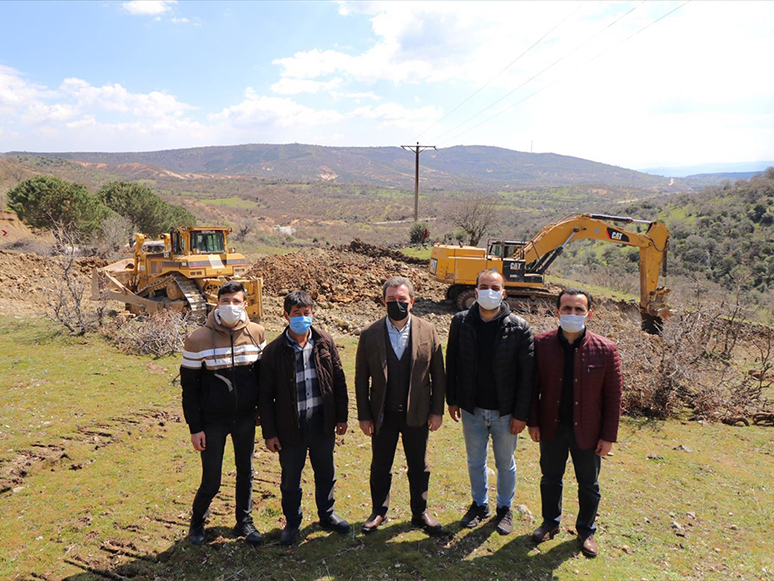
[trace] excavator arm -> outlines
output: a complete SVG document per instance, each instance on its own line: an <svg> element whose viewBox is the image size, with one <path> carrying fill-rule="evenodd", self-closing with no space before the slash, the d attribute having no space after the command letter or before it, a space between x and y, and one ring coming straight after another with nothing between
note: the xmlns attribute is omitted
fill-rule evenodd
<svg viewBox="0 0 774 581"><path fill-rule="evenodd" d="M595 214L582 214L571 216L543 228L540 232L517 251L513 258L525 260L527 272L542 274L554 260L558 257L569 242L584 239L600 240L622 245L640 248L640 310L644 318L649 317L655 320L662 319L671 314L665 302L668 289L659 286L659 273L666 275L666 257L669 235L666 227L662 222L638 220L632 218ZM647 230L642 233L624 229L618 224L640 224L647 225Z"/></svg>

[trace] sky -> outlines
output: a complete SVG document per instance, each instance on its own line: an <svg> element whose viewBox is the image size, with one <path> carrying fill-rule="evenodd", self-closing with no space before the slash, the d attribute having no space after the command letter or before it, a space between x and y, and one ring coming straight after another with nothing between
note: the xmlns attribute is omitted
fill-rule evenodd
<svg viewBox="0 0 774 581"><path fill-rule="evenodd" d="M774 2L709 1L565 2L198 2L149 0L121 2L0 2L0 151L140 151L251 143L304 143L333 146L482 145L574 156L633 169L774 160L774 77L769 68L774 49Z"/></svg>

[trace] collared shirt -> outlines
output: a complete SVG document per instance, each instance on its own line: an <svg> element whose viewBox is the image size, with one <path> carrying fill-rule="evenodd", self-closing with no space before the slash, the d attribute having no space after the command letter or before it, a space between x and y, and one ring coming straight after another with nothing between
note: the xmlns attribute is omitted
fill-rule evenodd
<svg viewBox="0 0 774 581"><path fill-rule="evenodd" d="M303 348L286 330L285 335L286 344L294 349L296 365L296 377L297 407L299 420L308 419L314 415L322 404L322 400L313 355L314 341L310 335Z"/></svg>
<svg viewBox="0 0 774 581"><path fill-rule="evenodd" d="M386 319L386 325L391 346L398 360L400 360L410 339L411 316L409 313L407 322L402 329L397 329L388 316Z"/></svg>

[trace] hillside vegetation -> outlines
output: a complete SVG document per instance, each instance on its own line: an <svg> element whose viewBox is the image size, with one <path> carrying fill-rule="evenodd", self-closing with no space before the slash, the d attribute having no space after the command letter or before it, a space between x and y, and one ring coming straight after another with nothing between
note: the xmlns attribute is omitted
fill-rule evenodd
<svg viewBox="0 0 774 581"><path fill-rule="evenodd" d="M8 157L24 160L33 157L64 160L79 164L93 164L104 170L109 166L123 166L123 171L139 171L143 169L146 173L209 176L250 176L265 179L331 181L412 189L414 180L415 156L399 147L329 147L299 144L278 145L264 144L237 145L160 151L116 153L76 152L49 154L11 153ZM670 186L670 179L579 158L551 153L529 153L488 146L457 146L443 149L424 151L421 156L421 176L424 189L509 189L530 186L552 186L582 184L600 184L640 188L652 191L677 191L680 187Z"/></svg>

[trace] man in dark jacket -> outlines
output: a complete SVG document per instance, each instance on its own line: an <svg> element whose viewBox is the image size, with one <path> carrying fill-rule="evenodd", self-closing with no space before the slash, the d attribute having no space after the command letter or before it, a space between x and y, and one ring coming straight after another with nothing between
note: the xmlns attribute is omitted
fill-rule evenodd
<svg viewBox="0 0 774 581"><path fill-rule="evenodd" d="M389 505L393 462L398 441L401 436L408 469L412 525L423 528L430 535L443 534L443 527L428 512L427 503L430 472L427 462L428 432L438 430L442 423L445 383L445 376L441 343L433 324L411 314L415 298L412 282L403 276L393 276L382 287L382 302L386 310L386 316L364 328L360 335L356 357L355 384L359 425L364 434L372 439L372 456L370 482L372 512L361 529L367 534L377 530L385 520Z"/></svg>
<svg viewBox="0 0 774 581"><path fill-rule="evenodd" d="M219 288L217 309L210 313L204 326L193 332L185 341L180 371L184 416L189 427L193 448L201 453L202 479L194 500L188 540L196 545L205 543L204 521L209 513L209 505L220 488L222 463L227 436L231 434L236 466L236 533L252 544L261 544L262 538L254 526L251 515L253 470L252 465L255 434L255 420L258 397L258 370L265 339L264 327L249 321L245 311L246 293L242 283L231 281Z"/></svg>
<svg viewBox="0 0 774 581"><path fill-rule="evenodd" d="M556 312L561 327L538 335L535 339L535 354L537 370L537 388L528 424L531 438L540 444L541 488L543 524L533 532L533 542L540 543L558 534L562 508L563 476L568 455L572 456L578 486L579 508L576 524L582 551L587 557L595 557L599 551L595 537L595 521L601 496L598 480L602 457L610 452L617 437L621 409L622 383L619 354L614 342L586 330L586 323L592 316L592 299L586 291L572 288L563 290L557 299Z"/></svg>
<svg viewBox="0 0 774 581"><path fill-rule="evenodd" d="M447 401L450 415L454 421L462 420L473 503L461 520L463 526L473 528L489 517L487 459L489 439L491 435L497 471L497 532L504 535L513 531L511 505L515 494L516 466L514 456L518 435L525 429L532 402L534 363L532 331L526 321L512 313L503 299L506 295L503 276L494 268L479 273L476 283L476 301L470 309L456 314L452 320L446 352L447 374Z"/></svg>
<svg viewBox="0 0 774 581"><path fill-rule="evenodd" d="M302 520L301 497L301 476L308 452L314 473L316 503L321 528L345 534L350 530L349 524L334 513L334 487L335 481L334 456L335 436L345 434L347 429L348 399L345 376L337 349L331 336L323 331L312 327L314 301L305 291L293 291L286 296L284 302L284 317L289 323L284 332L268 345L264 351L259 388L259 407L262 429L267 449L278 453L281 466L281 501L286 523L279 543L283 545L292 545L298 534Z"/></svg>

